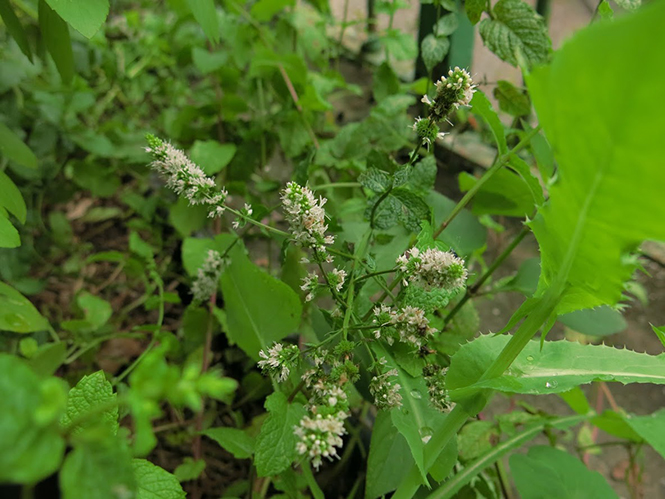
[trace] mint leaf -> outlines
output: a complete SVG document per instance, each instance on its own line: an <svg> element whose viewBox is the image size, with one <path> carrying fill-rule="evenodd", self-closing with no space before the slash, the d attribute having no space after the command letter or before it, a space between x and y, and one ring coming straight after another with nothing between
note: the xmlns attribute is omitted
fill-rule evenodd
<svg viewBox="0 0 665 499"><path fill-rule="evenodd" d="M204 435L214 440L223 448L239 459L249 458L254 452L255 440L244 431L236 428L226 427L219 427L217 428L211 428L203 432Z"/></svg>
<svg viewBox="0 0 665 499"><path fill-rule="evenodd" d="M26 333L47 330L49 326L47 321L37 310L27 298L10 286L0 281L0 331L9 331L17 333Z"/></svg>
<svg viewBox="0 0 665 499"><path fill-rule="evenodd" d="M443 61L450 48L450 41L444 36L436 36L432 34L428 34L421 42L421 56L429 74L435 66Z"/></svg>
<svg viewBox="0 0 665 499"><path fill-rule="evenodd" d="M186 495L176 477L162 468L144 459L133 459L132 466L137 486L137 490L136 499L184 499Z"/></svg>
<svg viewBox="0 0 665 499"><path fill-rule="evenodd" d="M100 28L106 19L109 12L109 0L46 0L50 7L57 12L60 17L87 38L91 38Z"/></svg>
<svg viewBox="0 0 665 499"><path fill-rule="evenodd" d="M500 58L514 66L518 66L522 58L529 66L546 62L551 48L551 44L543 18L539 15L527 4L521 0L501 0L493 7L493 19L484 19L479 26L479 31L486 46Z"/></svg>
<svg viewBox="0 0 665 499"><path fill-rule="evenodd" d="M275 392L266 399L265 406L270 415L265 421L257 438L255 453L255 464L257 468L258 476L270 476L278 474L287 469L297 457L296 447L297 439L293 429L300 421L305 414L303 405L296 402L289 404L286 395L280 392Z"/></svg>
<svg viewBox="0 0 665 499"><path fill-rule="evenodd" d="M83 377L69 393L66 412L61 419L61 425L69 429L73 434L77 434L87 428L101 426L107 428L114 436L118 430L118 408L115 404L117 397L113 390L111 383L106 378L102 370ZM93 413L90 418L72 428L68 428L75 421L88 413ZM98 412L98 408L111 405L108 409Z"/></svg>
<svg viewBox="0 0 665 499"><path fill-rule="evenodd" d="M485 9L488 4L487 0L466 0L464 3L466 13L471 23L475 25L479 21L481 16Z"/></svg>

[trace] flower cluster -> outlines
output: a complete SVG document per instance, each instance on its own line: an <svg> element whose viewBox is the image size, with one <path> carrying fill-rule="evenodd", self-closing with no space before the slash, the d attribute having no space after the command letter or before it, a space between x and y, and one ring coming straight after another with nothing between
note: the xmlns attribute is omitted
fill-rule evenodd
<svg viewBox="0 0 665 499"><path fill-rule="evenodd" d="M248 218L252 215L253 211L251 204L245 203L243 209L240 210L240 216L232 222L232 228L236 229L244 227Z"/></svg>
<svg viewBox="0 0 665 499"><path fill-rule="evenodd" d="M429 117L436 123L445 120L452 110L461 106L468 106L476 89L476 85L474 85L470 75L466 70L456 67L448 71L448 77L442 76L440 80L436 82L436 95L432 101L426 94L421 101L430 106L429 113Z"/></svg>
<svg viewBox="0 0 665 499"><path fill-rule="evenodd" d="M389 378L399 375L397 369L391 369L386 372L372 377L369 386L369 391L374 398L375 404L378 409L390 409L402 406L402 397L400 393L401 386L397 383L390 382ZM385 358L381 358L380 364L385 365Z"/></svg>
<svg viewBox="0 0 665 499"><path fill-rule="evenodd" d="M324 234L328 227L325 222L326 213L323 207L327 201L323 196L316 199L311 190L294 182L289 182L282 192L281 201L292 233L296 241L303 246L313 246L316 251L325 254L327 245L333 244L334 236Z"/></svg>
<svg viewBox="0 0 665 499"><path fill-rule="evenodd" d="M342 436L346 433L344 422L349 416L349 404L345 386L358 378L358 368L350 359L350 353L354 346L351 342L341 341L332 354L324 350L314 353L312 359L314 364L313 368L304 373L302 377L311 394L307 407L308 412L294 428L294 432L299 440L296 446L297 453L308 457L315 468L319 468L324 457L330 460L339 456L337 450L343 446Z"/></svg>
<svg viewBox="0 0 665 499"><path fill-rule="evenodd" d="M428 388L430 403L433 407L442 412L447 412L452 408L453 404L450 400L448 391L445 384L445 377L447 369L436 365L428 365L423 368L423 374L425 382Z"/></svg>
<svg viewBox="0 0 665 499"><path fill-rule="evenodd" d="M201 267L197 270L197 277L192 286L191 291L196 302L206 302L216 292L220 276L224 266L224 262L220 254L214 250L209 250L206 259Z"/></svg>
<svg viewBox="0 0 665 499"><path fill-rule="evenodd" d="M416 283L427 289L443 289L452 291L464 286L467 278L468 273L463 260L451 253L434 248L428 248L424 252L416 248L412 248L397 258L396 262L400 269L405 275L403 284Z"/></svg>
<svg viewBox="0 0 665 499"><path fill-rule="evenodd" d="M395 310L381 303L381 307L374 307L374 323L381 327L374 332L376 339L383 338L391 345L396 340L419 348L424 345L430 335L432 335L436 330L430 326L423 310L419 308L411 306L406 306L398 310Z"/></svg>
<svg viewBox="0 0 665 499"><path fill-rule="evenodd" d="M228 195L225 189L219 189L212 178L208 177L203 170L188 158L183 151L175 148L172 144L165 142L153 135L148 135L147 139L149 146L146 151L152 154L154 159L150 166L166 179L166 185L180 195L185 196L191 205L208 205L208 216L213 217L220 216L224 211L224 203Z"/></svg>
<svg viewBox="0 0 665 499"><path fill-rule="evenodd" d="M288 378L290 371L294 366L297 361L300 352L296 345L287 345L285 346L280 343L276 343L266 351L262 350L258 354L263 360L258 361L258 366L263 370L264 374L276 376L279 382L283 382Z"/></svg>
<svg viewBox="0 0 665 499"><path fill-rule="evenodd" d="M437 123L429 117L423 118L417 117L412 127L412 128L416 133L420 140L428 149L437 139L441 139L446 135L444 132L440 132Z"/></svg>

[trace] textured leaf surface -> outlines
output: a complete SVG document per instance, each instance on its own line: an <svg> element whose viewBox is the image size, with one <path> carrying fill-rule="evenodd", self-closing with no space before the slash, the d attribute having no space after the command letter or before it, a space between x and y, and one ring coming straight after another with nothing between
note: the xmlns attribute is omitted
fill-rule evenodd
<svg viewBox="0 0 665 499"><path fill-rule="evenodd" d="M665 112L665 104L659 83L665 78L665 39L661 36L665 18L665 4L659 2L610 23L601 23L579 33L557 53L549 66L536 69L527 79L534 105L559 165L558 180L550 191L550 201L531 224L541 248L542 264L539 292L543 292L558 278L567 277L566 289L556 310L558 314L604 304L615 305L621 298L623 287L635 268L625 255L645 239L665 240L665 208L661 200L665 176L661 161L665 154L665 145L659 129L650 124L661 122ZM626 70L626 59L647 77L630 80L630 106L624 109L614 105L626 91L626 86L615 76ZM607 82L598 87L597 81Z"/></svg>
<svg viewBox="0 0 665 499"><path fill-rule="evenodd" d="M92 374L85 376L69 392L66 412L61 419L61 423L64 427L68 427L78 418L93 411L99 411L98 407L113 404L117 398L110 383L106 378L103 371L98 371ZM71 429L72 433L76 434L91 426L102 426L110 430L114 436L118 430L118 406L113 406L98 413L83 423L79 423Z"/></svg>
<svg viewBox="0 0 665 499"><path fill-rule="evenodd" d="M429 34L421 41L421 56L428 72L431 72L434 67L443 61L450 47L450 41L445 37L439 37Z"/></svg>
<svg viewBox="0 0 665 499"><path fill-rule="evenodd" d="M237 344L251 357L256 360L260 349L270 346L273 342L281 340L296 329L299 325L302 312L302 305L298 296L288 285L266 273L254 264L242 253L238 252L234 255L230 264L221 276L221 286L225 302L228 329L227 334L230 340Z"/></svg>
<svg viewBox="0 0 665 499"><path fill-rule="evenodd" d="M186 495L176 477L162 468L144 459L133 459L132 466L137 485L136 499L184 499Z"/></svg>
<svg viewBox="0 0 665 499"><path fill-rule="evenodd" d="M255 463L259 476L269 476L278 474L288 468L297 456L296 449L297 438L294 432L294 428L300 421L305 414L304 406L296 402L288 404L286 396L280 392L275 392L266 399L265 408L269 412L269 416L264 423L257 438L255 453Z"/></svg>
<svg viewBox="0 0 665 499"><path fill-rule="evenodd" d="M479 26L479 31L486 46L501 59L515 66L519 64L521 57L530 65L546 62L550 50L551 44L544 21L528 4L521 0L500 0L493 8L493 19L484 19Z"/></svg>
<svg viewBox="0 0 665 499"><path fill-rule="evenodd" d="M17 358L6 354L0 354L0 398L3 402L4 409L0 412L0 440L2 447L0 454L0 482L34 483L56 471L64 455L65 443L58 430L57 423L54 425L47 421L39 423L38 415L48 409L41 391L41 382L37 375L24 363ZM63 403L60 410L64 410L64 389L63 392Z"/></svg>
<svg viewBox="0 0 665 499"><path fill-rule="evenodd" d="M597 345L583 345L575 342L563 341L545 342L542 352L538 341L530 341L508 370L502 376L475 383L511 338L504 336L485 336L480 337L464 346L453 356L446 380L452 399L459 399L477 390L488 388L504 392L532 394L560 393L571 389L576 386L597 380L630 383L642 383L665 384L665 355L656 356Z"/></svg>
<svg viewBox="0 0 665 499"><path fill-rule="evenodd" d="M477 24L487 4L486 0L466 0L464 3L465 10L468 17L472 24Z"/></svg>
<svg viewBox="0 0 665 499"><path fill-rule="evenodd" d="M555 448L543 446L531 447L527 455L515 454L510 458L510 468L521 499L541 499L545 497L561 499L618 499L617 495L600 473L588 469L580 460L564 451Z"/></svg>
<svg viewBox="0 0 665 499"><path fill-rule="evenodd" d="M99 29L106 19L109 11L109 4L108 0L46 0L50 7L58 13L60 17L87 38L91 38Z"/></svg>

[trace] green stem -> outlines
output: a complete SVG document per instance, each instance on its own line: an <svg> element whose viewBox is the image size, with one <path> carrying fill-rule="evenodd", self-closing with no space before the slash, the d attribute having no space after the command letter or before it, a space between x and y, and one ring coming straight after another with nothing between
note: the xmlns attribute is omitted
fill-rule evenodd
<svg viewBox="0 0 665 499"><path fill-rule="evenodd" d="M312 472L310 467L309 462L304 462L301 466L303 470L303 475L310 491L315 499L325 499L325 496L319 486Z"/></svg>
<svg viewBox="0 0 665 499"><path fill-rule="evenodd" d="M533 137L540 131L541 127L539 125L527 133L513 149L501 156L494 163L476 183L470 189L457 204L444 222L439 227L433 235L434 239L438 237L452 221L466 206L486 182L499 170L508 163L510 157L518 152L528 145Z"/></svg>
<svg viewBox="0 0 665 499"><path fill-rule="evenodd" d="M471 297L476 296L480 288L494 272L512 252L526 236L531 231L527 225L522 230L510 244L495 260L482 276L471 286L467 289L463 297L445 318L441 330L442 332L450 322Z"/></svg>

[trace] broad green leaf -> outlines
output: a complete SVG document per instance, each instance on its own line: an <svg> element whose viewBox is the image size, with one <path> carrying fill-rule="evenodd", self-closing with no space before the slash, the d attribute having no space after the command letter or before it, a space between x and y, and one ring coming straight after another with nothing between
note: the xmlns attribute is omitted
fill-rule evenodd
<svg viewBox="0 0 665 499"><path fill-rule="evenodd" d="M192 161L199 165L204 170L207 175L213 175L219 172L228 165L233 158L236 152L236 148L235 144L228 143L222 144L214 140L199 141L195 141L190 153Z"/></svg>
<svg viewBox="0 0 665 499"><path fill-rule="evenodd" d="M234 235L228 234L218 234L214 239L204 238L195 238L191 237L184 240L182 245L181 254L184 269L190 277L196 277L198 270L203 264L208 255L208 251L212 249L220 253L220 255L224 254L232 243L237 239ZM229 255L233 256L237 253L242 253L242 245L236 243L235 247L229 250Z"/></svg>
<svg viewBox="0 0 665 499"><path fill-rule="evenodd" d="M206 468L206 461L202 459L194 459L191 457L187 456L180 465L178 465L174 471L175 478L181 483L198 479Z"/></svg>
<svg viewBox="0 0 665 499"><path fill-rule="evenodd" d="M386 50L393 57L398 60L412 60L416 58L418 54L418 47L414 36L397 29L390 29L380 39Z"/></svg>
<svg viewBox="0 0 665 499"><path fill-rule="evenodd" d="M459 214L441 234L437 240L443 242L452 248L459 256L467 256L472 254L476 250L483 247L486 243L487 235L487 229L479 223L477 219L468 210L464 209ZM432 207L434 226L435 228L444 221L454 208L456 204L454 201L437 192L433 191L425 198L428 205Z"/></svg>
<svg viewBox="0 0 665 499"><path fill-rule="evenodd" d="M298 425L305 413L303 405L297 402L288 403L286 395L280 392L275 392L266 399L265 407L269 414L262 426L256 441L255 454L255 462L258 476L270 476L278 474L288 468L297 457L296 444L298 440L294 432L294 426Z"/></svg>
<svg viewBox="0 0 665 499"><path fill-rule="evenodd" d="M216 71L225 66L228 61L228 53L224 51L209 52L209 51L199 47L192 47L192 59L194 64L201 73L206 74Z"/></svg>
<svg viewBox="0 0 665 499"><path fill-rule="evenodd" d="M544 20L525 2L521 0L499 0L493 9L493 15L491 19L484 19L479 26L479 32L486 46L500 58L516 67L523 59L529 66L546 62L551 48L551 43Z"/></svg>
<svg viewBox="0 0 665 499"><path fill-rule="evenodd" d="M120 496L125 497L133 497L137 489L137 484L131 455L124 438L116 437L110 437L102 440L84 441L78 443L73 451L67 455L59 474L60 487L63 499L116 499Z"/></svg>
<svg viewBox="0 0 665 499"><path fill-rule="evenodd" d="M601 345L583 345L575 342L563 341L545 342L541 351L539 341L530 341L506 372L498 377L477 382L486 369L509 341L510 337L485 335L465 345L453 356L446 380L452 400L458 400L476 391L488 388L508 393L539 394L560 393L571 389L576 386L594 381L612 381L624 383L642 383L665 384L665 355L654 356Z"/></svg>
<svg viewBox="0 0 665 499"><path fill-rule="evenodd" d="M66 342L62 341L57 343L51 343L42 345L33 357L26 362L31 368L31 369L41 377L45 377L53 375L62 364L66 358L67 350Z"/></svg>
<svg viewBox="0 0 665 499"><path fill-rule="evenodd" d="M252 6L250 12L253 18L261 22L267 22L274 16L287 7L295 5L295 0L260 0Z"/></svg>
<svg viewBox="0 0 665 499"><path fill-rule="evenodd" d="M239 459L243 459L250 458L254 451L254 439L248 435L245 431L236 428L228 427L219 427L217 428L211 428L203 432L204 435L214 440L223 448Z"/></svg>
<svg viewBox="0 0 665 499"><path fill-rule="evenodd" d="M270 275L255 265L243 253L237 253L232 258L230 265L226 268L221 277L221 287L225 302L228 329L226 333L229 339L240 347L253 359L258 360L259 350L271 346L273 342L280 341L298 327L302 312L302 305L298 296L288 285Z"/></svg>
<svg viewBox="0 0 665 499"><path fill-rule="evenodd" d="M665 18L665 3L655 3L610 23L600 23L580 32L557 53L549 66L536 68L527 81L539 119L556 154L559 167L557 181L549 191L550 198L531 225L540 245L542 268L538 294L542 294L555 283L565 288L555 313L559 314L605 304L614 305L621 299L625 281L629 280L635 268L635 261L626 256L645 239L665 240L665 209L660 201L661 189L665 182L665 171L661 166L665 151L665 143L650 123L658 122L665 113L665 104L657 83L665 78L665 39L660 35ZM631 106L624 112L611 104L625 92L625 87L614 76L625 69L623 61L630 60L648 76L631 83ZM598 88L598 80L608 82Z"/></svg>
<svg viewBox="0 0 665 499"><path fill-rule="evenodd" d="M412 460L409 447L405 439L393 424L390 412L386 411L379 411L373 427L368 459L365 495L365 499L374 499L395 490L409 470Z"/></svg>
<svg viewBox="0 0 665 499"><path fill-rule="evenodd" d="M39 0L39 24L43 40L46 47L53 59L64 83L70 83L74 75L74 62L68 25L47 3L46 0Z"/></svg>
<svg viewBox="0 0 665 499"><path fill-rule="evenodd" d="M400 87L400 83L399 79L390 65L386 62L384 62L373 72L373 91L374 99L379 103L389 96L399 93Z"/></svg>
<svg viewBox="0 0 665 499"><path fill-rule="evenodd" d="M8 0L0 0L0 15L9 33L15 41L25 56L32 62L32 54L28 40L24 30L21 24Z"/></svg>
<svg viewBox="0 0 665 499"><path fill-rule="evenodd" d="M207 38L214 43L218 42L220 38L220 29L215 4L214 0L186 0L187 3L193 14L195 19L200 25Z"/></svg>
<svg viewBox="0 0 665 499"><path fill-rule="evenodd" d="M623 415L623 420L642 438L650 445L665 459L665 410L661 410L646 416Z"/></svg>
<svg viewBox="0 0 665 499"><path fill-rule="evenodd" d="M61 425L74 434L79 433L90 427L102 427L108 430L111 434L115 435L119 429L118 418L119 414L116 403L117 397L110 382L106 378L103 371L98 371L92 374L84 376L69 392L66 411L61 420ZM91 414L90 418L71 426L78 418L87 418L86 414ZM100 411L100 407L106 408Z"/></svg>
<svg viewBox="0 0 665 499"><path fill-rule="evenodd" d="M3 208L0 207L0 248L15 248L20 246L20 236L17 230L8 219L6 213ZM0 310L0 314L2 314L1 308Z"/></svg>
<svg viewBox="0 0 665 499"><path fill-rule="evenodd" d="M91 324L94 329L98 329L105 325L110 318L113 312L111 305L109 302L90 293L86 292L82 292L77 297L77 304L84 313L85 320Z"/></svg>
<svg viewBox="0 0 665 499"><path fill-rule="evenodd" d="M564 451L551 447L537 446L530 449L527 455L515 454L510 458L511 473L518 491L522 499L540 499L547 497L562 499L618 499L617 495L600 473L588 469L580 460Z"/></svg>
<svg viewBox="0 0 665 499"><path fill-rule="evenodd" d="M440 17L436 24L434 28L434 32L437 37L442 37L452 35L457 29L459 24L457 14L453 13L449 13Z"/></svg>
<svg viewBox="0 0 665 499"><path fill-rule="evenodd" d="M7 127L4 123L0 122L0 154L8 159L28 168L37 168L37 159L34 153L28 147L12 130Z"/></svg>
<svg viewBox="0 0 665 499"><path fill-rule="evenodd" d="M378 194L383 193L393 185L390 176L387 172L371 166L358 176L358 182L364 187L369 189Z"/></svg>
<svg viewBox="0 0 665 499"><path fill-rule="evenodd" d="M461 471L457 473L449 480L426 498L428 499L451 499L465 485L485 469L492 465L502 457L513 449L517 449L540 434L543 431L548 428L564 429L574 425L584 420L585 416L569 416L569 417L558 419L546 419L532 423L523 431L500 443L495 446L488 452L482 456L466 465Z"/></svg>
<svg viewBox="0 0 665 499"><path fill-rule="evenodd" d="M603 306L592 309L578 310L561 316L557 319L562 323L568 327L580 333L590 336L604 337L620 332L626 329L627 323L620 312L607 306Z"/></svg>
<svg viewBox="0 0 665 499"><path fill-rule="evenodd" d="M531 104L528 96L522 92L510 82L503 80L499 80L493 92L494 97L498 100L500 110L515 117L528 116L531 111Z"/></svg>
<svg viewBox="0 0 665 499"><path fill-rule="evenodd" d="M421 56L429 74L432 71L434 67L443 61L450 47L450 41L444 36L439 37L429 33L421 42Z"/></svg>
<svg viewBox="0 0 665 499"><path fill-rule="evenodd" d="M65 21L87 38L91 38L100 28L106 19L109 12L109 0L46 0L52 9Z"/></svg>
<svg viewBox="0 0 665 499"><path fill-rule="evenodd" d="M190 205L188 200L184 197L179 197L174 205L169 208L169 222L178 232L181 236L186 237L190 236L193 232L202 229L206 224L208 220L208 215L209 209L203 205Z"/></svg>
<svg viewBox="0 0 665 499"><path fill-rule="evenodd" d="M464 3L465 10L468 17L472 24L478 23L482 14L487 6L487 0L466 0Z"/></svg>
<svg viewBox="0 0 665 499"><path fill-rule="evenodd" d="M480 115L489 126L492 132L500 154L504 155L507 151L507 147L504 129L502 124L487 97L480 91L476 91L471 101L472 111L476 114Z"/></svg>
<svg viewBox="0 0 665 499"><path fill-rule="evenodd" d="M186 495L176 477L162 468L144 459L132 459L132 466L137 486L135 499L184 499Z"/></svg>
<svg viewBox="0 0 665 499"><path fill-rule="evenodd" d="M483 185L473 198L472 213L476 215L490 214L517 217L523 217L531 215L535 208L535 201L531 192L520 177L511 171L503 169L495 172L493 176ZM463 171L459 176L459 187L462 192L470 190L479 179Z"/></svg>
<svg viewBox="0 0 665 499"><path fill-rule="evenodd" d="M0 411L0 440L3 449L0 453L0 483L34 483L50 475L59 468L65 449L65 442L59 432L57 420L65 407L66 390L60 383L44 382L23 362L16 357L0 353L0 398L3 402L4 410Z"/></svg>
<svg viewBox="0 0 665 499"><path fill-rule="evenodd" d="M499 436L498 429L494 421L481 420L479 421L470 421L464 426L458 434L458 441L460 448L460 458L463 462L470 461L490 451L493 446L493 440Z"/></svg>
<svg viewBox="0 0 665 499"><path fill-rule="evenodd" d="M0 282L0 331L8 331L20 333L27 333L47 330L49 325L45 318L41 315L28 299L10 286L4 283Z"/></svg>

